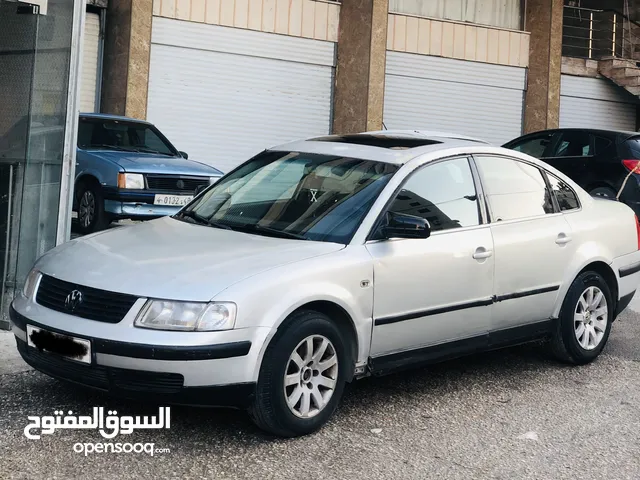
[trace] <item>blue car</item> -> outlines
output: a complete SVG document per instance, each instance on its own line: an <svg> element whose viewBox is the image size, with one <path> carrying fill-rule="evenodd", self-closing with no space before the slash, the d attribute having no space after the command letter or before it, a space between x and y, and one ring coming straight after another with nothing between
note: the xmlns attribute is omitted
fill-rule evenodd
<svg viewBox="0 0 640 480"><path fill-rule="evenodd" d="M155 126L147 122L125 117L100 114L81 114L79 119L75 184L73 211L77 212L78 228L81 233L89 233L106 228L111 221L122 219L144 220L174 214L192 199L196 190L213 183L222 176L222 172L211 166L188 159L188 154L177 150Z"/></svg>

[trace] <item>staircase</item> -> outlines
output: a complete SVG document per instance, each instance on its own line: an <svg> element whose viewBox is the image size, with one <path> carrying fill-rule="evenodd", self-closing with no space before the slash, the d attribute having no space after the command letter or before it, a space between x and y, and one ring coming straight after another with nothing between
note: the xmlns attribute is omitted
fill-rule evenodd
<svg viewBox="0 0 640 480"><path fill-rule="evenodd" d="M599 73L612 81L617 85L625 89L632 94L636 96L640 96L640 61L628 59L611 57L599 59L598 66ZM638 52L633 55L638 57Z"/></svg>
<svg viewBox="0 0 640 480"><path fill-rule="evenodd" d="M592 9L565 5L563 19L563 56L582 58L598 61L598 72L635 96L640 96L640 23L619 11L608 9Z"/></svg>

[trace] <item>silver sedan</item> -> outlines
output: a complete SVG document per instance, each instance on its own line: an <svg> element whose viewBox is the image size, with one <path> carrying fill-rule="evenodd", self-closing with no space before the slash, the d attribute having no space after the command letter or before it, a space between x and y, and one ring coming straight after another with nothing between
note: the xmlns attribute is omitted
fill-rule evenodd
<svg viewBox="0 0 640 480"><path fill-rule="evenodd" d="M605 346L614 318L628 305L640 281L639 226L633 211L619 202L593 198L557 170L529 156L456 135L409 132L378 132L355 135L322 137L276 147L260 153L199 194L175 216L75 239L45 254L35 266L10 311L18 348L25 361L46 374L123 396L150 398L160 402L247 408L258 426L281 437L303 435L320 428L334 412L347 381L466 354L546 338L552 351L561 360L580 365L594 360Z"/></svg>

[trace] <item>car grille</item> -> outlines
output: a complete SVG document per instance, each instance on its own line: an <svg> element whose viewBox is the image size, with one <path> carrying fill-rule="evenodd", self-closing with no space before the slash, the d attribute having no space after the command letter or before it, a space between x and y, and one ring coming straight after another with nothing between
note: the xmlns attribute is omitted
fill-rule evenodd
<svg viewBox="0 0 640 480"><path fill-rule="evenodd" d="M193 194L198 186L209 186L209 177L190 177L182 176L160 175L146 175L148 189L158 191L179 194Z"/></svg>
<svg viewBox="0 0 640 480"><path fill-rule="evenodd" d="M117 323L121 321L136 301L137 297L130 295L106 291L79 285L57 279L43 274L36 295L36 302L47 308L80 317L108 323ZM71 305L67 306L67 299L75 290L81 293L81 299L74 309Z"/></svg>

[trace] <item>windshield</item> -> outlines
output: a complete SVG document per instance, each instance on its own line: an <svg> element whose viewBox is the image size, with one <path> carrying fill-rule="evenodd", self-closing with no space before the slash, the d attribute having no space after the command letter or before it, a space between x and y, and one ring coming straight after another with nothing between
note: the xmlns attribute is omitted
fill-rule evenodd
<svg viewBox="0 0 640 480"><path fill-rule="evenodd" d="M220 228L225 228L263 235L341 243L348 243L365 215L385 185L397 170L396 166L379 162L331 156L293 152L263 152L224 178L176 216L179 218Z"/></svg>
<svg viewBox="0 0 640 480"><path fill-rule="evenodd" d="M178 156L177 151L173 147L154 126L143 123L95 118L87 118L81 117L78 129L78 147L84 149L106 149L159 154L171 156Z"/></svg>

